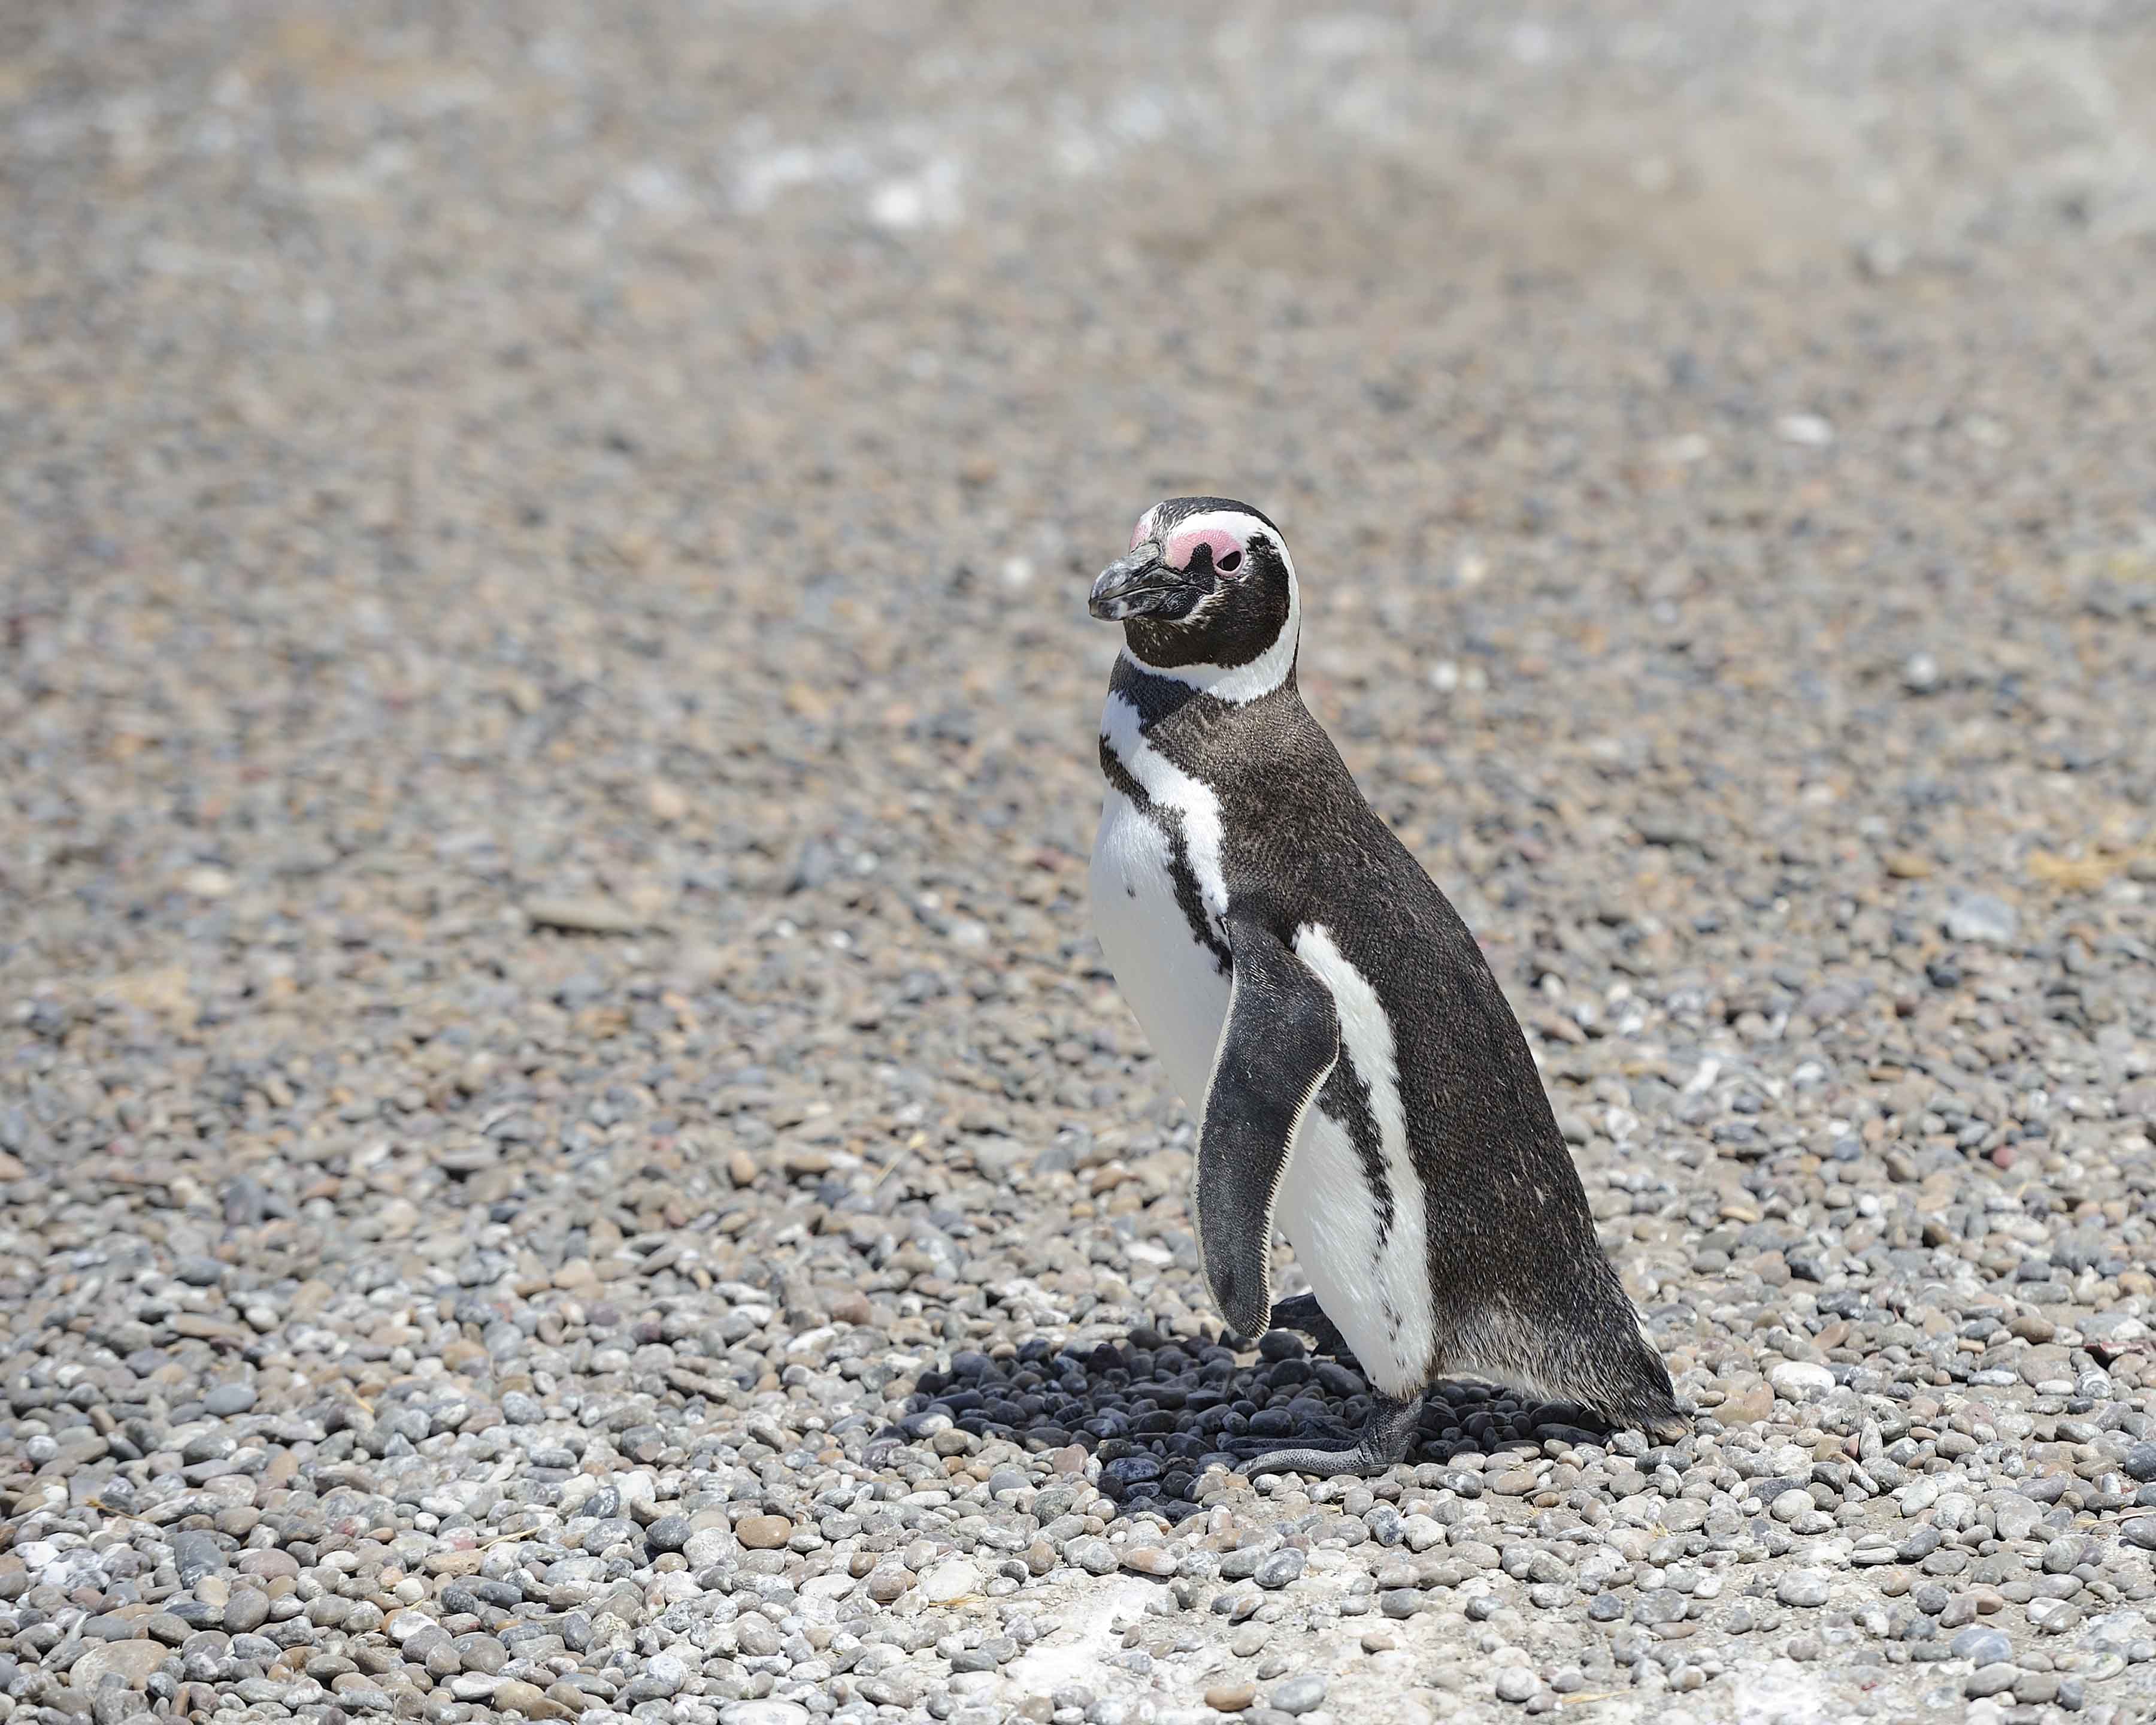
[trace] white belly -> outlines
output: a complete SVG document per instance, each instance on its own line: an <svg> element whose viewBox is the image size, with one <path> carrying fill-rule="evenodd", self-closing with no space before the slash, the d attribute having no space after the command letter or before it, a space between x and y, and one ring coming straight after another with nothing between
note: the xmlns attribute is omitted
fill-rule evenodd
<svg viewBox="0 0 2156 1725"><path fill-rule="evenodd" d="M1343 1012L1344 1052L1359 1055L1383 1119L1395 1209L1392 1234L1382 1243L1359 1156L1345 1128L1313 1106L1307 1111L1280 1190L1274 1221L1290 1241L1317 1300L1379 1388L1397 1395L1423 1388L1432 1341L1420 1185L1406 1167L1396 1087L1386 1108L1383 1086L1394 1084L1389 1046L1373 1050L1351 975L1328 976L1322 953L1312 953ZM1108 790L1090 870L1095 929L1122 992L1193 1117L1200 1118L1229 1002L1229 980L1194 935L1174 890L1168 839L1122 793Z"/></svg>
<svg viewBox="0 0 2156 1725"><path fill-rule="evenodd" d="M1137 1017L1171 1081L1194 1117L1202 1116L1205 1090L1227 1009L1229 985L1211 952L1199 942L1175 895L1167 837L1121 793L1111 788L1106 793L1090 871L1095 931L1126 1001Z"/></svg>
<svg viewBox="0 0 2156 1725"><path fill-rule="evenodd" d="M1391 1237L1382 1245L1359 1155L1344 1127L1312 1106L1305 1119L1278 1197L1276 1224L1287 1237L1317 1300L1378 1388L1394 1395L1412 1395L1424 1387L1431 1352L1428 1273L1422 1250L1424 1235L1418 1207L1413 1227L1402 1227L1404 1210L1423 1201L1419 1185L1395 1192L1396 1219Z"/></svg>

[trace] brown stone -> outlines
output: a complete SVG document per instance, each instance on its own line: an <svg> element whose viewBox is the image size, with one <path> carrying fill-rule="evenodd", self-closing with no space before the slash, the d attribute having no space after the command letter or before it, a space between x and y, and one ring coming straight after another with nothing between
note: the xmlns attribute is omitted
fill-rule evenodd
<svg viewBox="0 0 2156 1725"><path fill-rule="evenodd" d="M72 1687L86 1692L94 1689L105 1675L117 1672L131 1689L142 1690L149 1678L172 1653L171 1649L156 1640L137 1640L94 1642L74 1663L69 1674Z"/></svg>
<svg viewBox="0 0 2156 1725"><path fill-rule="evenodd" d="M520 1713L529 1718L553 1720L571 1717L571 1710L530 1682L512 1678L498 1684L489 1703L493 1709Z"/></svg>
<svg viewBox="0 0 2156 1725"><path fill-rule="evenodd" d="M911 1570L899 1565L881 1565L872 1570L867 1579L867 1591L870 1598L879 1604L888 1605L896 1602L913 1584L916 1578Z"/></svg>
<svg viewBox="0 0 2156 1725"><path fill-rule="evenodd" d="M856 1291L835 1297L829 1307L829 1316L834 1321L857 1326L868 1326L874 1322L874 1308L866 1296Z"/></svg>
<svg viewBox="0 0 2156 1725"><path fill-rule="evenodd" d="M1251 1707L1255 1700L1256 1690L1254 1683L1245 1682L1219 1685L1207 1690L1203 1697L1205 1704L1217 1712L1241 1712Z"/></svg>
<svg viewBox="0 0 2156 1725"><path fill-rule="evenodd" d="M1763 1380L1756 1382L1729 1398L1714 1414L1724 1426L1756 1424L1768 1418L1774 1411L1775 1398L1772 1386Z"/></svg>
<svg viewBox="0 0 2156 1725"><path fill-rule="evenodd" d="M758 1515L747 1517L736 1526L735 1533L742 1547L753 1550L777 1549L784 1547L793 1532L793 1524L785 1517L774 1515Z"/></svg>

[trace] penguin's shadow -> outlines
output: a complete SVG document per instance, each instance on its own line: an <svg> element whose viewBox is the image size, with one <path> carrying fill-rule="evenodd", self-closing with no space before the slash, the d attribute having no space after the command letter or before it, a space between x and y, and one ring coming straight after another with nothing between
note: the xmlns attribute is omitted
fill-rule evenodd
<svg viewBox="0 0 2156 1725"><path fill-rule="evenodd" d="M927 1440L951 1425L983 1439L1006 1439L1035 1454L1078 1445L1101 1462L1098 1488L1126 1513L1150 1510L1177 1521L1197 1510L1194 1492L1208 1466L1242 1465L1235 1446L1351 1449L1372 1409L1370 1391L1352 1355L1312 1352L1300 1335L1275 1329L1238 1348L1233 1338L1175 1337L1141 1325L1122 1340L1081 1348L1034 1339L1000 1360L982 1353L957 1353L947 1372L923 1372L897 1423L878 1435L878 1445ZM1533 1404L1503 1389L1471 1381L1444 1381L1426 1397L1417 1434L1403 1467L1443 1466L1467 1453L1486 1455L1558 1438L1573 1443L1606 1444L1609 1435L1589 1410L1569 1404Z"/></svg>

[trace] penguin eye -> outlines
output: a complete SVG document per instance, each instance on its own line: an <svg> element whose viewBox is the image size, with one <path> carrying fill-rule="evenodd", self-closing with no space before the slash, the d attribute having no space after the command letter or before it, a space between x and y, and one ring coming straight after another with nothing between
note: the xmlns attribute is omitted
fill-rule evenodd
<svg viewBox="0 0 2156 1725"><path fill-rule="evenodd" d="M1219 559L1216 566L1219 572L1224 573L1232 573L1241 565L1243 554L1240 549L1234 549L1228 552Z"/></svg>

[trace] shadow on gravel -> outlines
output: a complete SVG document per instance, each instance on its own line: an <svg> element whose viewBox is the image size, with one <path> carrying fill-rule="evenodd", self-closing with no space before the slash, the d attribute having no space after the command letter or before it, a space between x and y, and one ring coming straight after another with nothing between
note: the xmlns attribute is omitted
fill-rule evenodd
<svg viewBox="0 0 2156 1725"><path fill-rule="evenodd" d="M977 1436L1011 1440L1035 1452L1076 1444L1102 1461L1098 1488L1127 1512L1151 1511L1176 1520L1196 1511L1199 1481L1209 1466L1240 1465L1229 1445L1243 1439L1349 1448L1372 1407L1367 1385L1352 1360L1312 1353L1300 1335L1276 1329L1257 1341L1255 1360L1246 1360L1225 1340L1178 1339L1142 1326L1125 1340L1081 1349L1037 1338L1001 1358L975 1351L954 1353L948 1373L924 1372L901 1419L879 1435L878 1442L926 1442L952 1426ZM1407 1465L1433 1469L1428 1485L1461 1483L1435 1474L1459 1455L1522 1447L1538 1450L1545 1440L1601 1445L1637 1457L1662 1455L1637 1433L1608 1433L1589 1411L1570 1404L1530 1404L1514 1393L1477 1383L1445 1381L1430 1394Z"/></svg>

